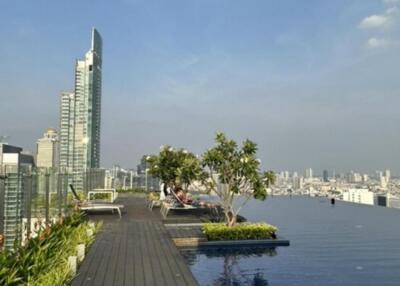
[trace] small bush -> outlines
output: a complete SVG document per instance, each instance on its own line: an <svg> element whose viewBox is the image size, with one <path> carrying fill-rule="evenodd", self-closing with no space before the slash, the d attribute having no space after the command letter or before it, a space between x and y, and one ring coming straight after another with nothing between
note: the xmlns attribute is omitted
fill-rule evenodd
<svg viewBox="0 0 400 286"><path fill-rule="evenodd" d="M150 201L156 201L160 199L160 194L155 192L151 192L147 195L147 199Z"/></svg>
<svg viewBox="0 0 400 286"><path fill-rule="evenodd" d="M232 227L228 227L225 223L208 223L203 226L203 232L206 236L209 241L228 240L258 240L276 238L275 234L278 230L276 227L265 223L249 224L238 224Z"/></svg>
<svg viewBox="0 0 400 286"><path fill-rule="evenodd" d="M92 193L90 198L93 200L107 200L109 201L111 197L111 193L94 193L93 195Z"/></svg>
<svg viewBox="0 0 400 286"><path fill-rule="evenodd" d="M120 193L146 193L146 190L144 188L138 187L134 187L136 188L129 189L123 190L125 189L118 189L117 192Z"/></svg>

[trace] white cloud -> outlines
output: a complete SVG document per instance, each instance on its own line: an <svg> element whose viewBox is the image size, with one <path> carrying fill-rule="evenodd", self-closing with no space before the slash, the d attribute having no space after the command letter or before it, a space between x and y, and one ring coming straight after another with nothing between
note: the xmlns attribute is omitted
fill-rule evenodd
<svg viewBox="0 0 400 286"><path fill-rule="evenodd" d="M373 38L369 38L367 42L367 47L373 49L378 48L382 48L387 46L388 45L388 41L384 39L379 39L372 37Z"/></svg>
<svg viewBox="0 0 400 286"><path fill-rule="evenodd" d="M366 29L375 28L382 28L390 26L396 21L396 17L397 17L399 13L399 9L396 5L391 7L387 8L385 12L382 14L378 14L369 16L365 18L360 22L359 27L360 28ZM400 5L400 0L391 0L389 1L394 1L390 3L399 3Z"/></svg>
<svg viewBox="0 0 400 286"><path fill-rule="evenodd" d="M389 22L389 17L385 15L373 15L363 19L359 25L359 27L364 29L373 28L377 28L384 27L388 25L390 21Z"/></svg>

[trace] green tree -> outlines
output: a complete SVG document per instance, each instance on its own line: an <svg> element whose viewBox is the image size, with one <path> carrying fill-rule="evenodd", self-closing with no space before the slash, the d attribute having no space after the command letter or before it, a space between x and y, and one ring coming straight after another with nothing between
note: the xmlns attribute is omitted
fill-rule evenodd
<svg viewBox="0 0 400 286"><path fill-rule="evenodd" d="M267 196L267 189L275 180L275 174L271 171L260 173L260 160L256 158L257 148L257 144L249 140L245 140L240 148L235 141L227 139L223 133L217 133L215 140L217 144L204 153L202 163L205 168L206 166L211 182L210 187L216 193L220 199L224 210L225 216L228 226L234 226L237 220L237 216L244 205L252 198L260 200L265 200Z"/></svg>
<svg viewBox="0 0 400 286"><path fill-rule="evenodd" d="M149 164L149 172L151 175L160 179L164 185L164 192L169 187L173 189L181 188L186 191L192 182L196 180L203 181L207 179L207 174L202 168L200 160L193 154L184 149L175 149L168 145L163 145L158 155L147 156L147 161Z"/></svg>

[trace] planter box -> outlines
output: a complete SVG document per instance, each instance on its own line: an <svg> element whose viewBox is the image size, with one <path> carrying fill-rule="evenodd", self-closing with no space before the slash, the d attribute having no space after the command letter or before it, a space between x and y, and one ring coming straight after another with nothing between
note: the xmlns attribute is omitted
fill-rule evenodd
<svg viewBox="0 0 400 286"><path fill-rule="evenodd" d="M288 246L290 245L290 241L282 238L281 238L276 239L254 240L240 240L218 241L210 241L200 242L198 246L199 247L222 247L220 246L227 247L247 247L256 246L258 247L263 246L267 247L284 246Z"/></svg>

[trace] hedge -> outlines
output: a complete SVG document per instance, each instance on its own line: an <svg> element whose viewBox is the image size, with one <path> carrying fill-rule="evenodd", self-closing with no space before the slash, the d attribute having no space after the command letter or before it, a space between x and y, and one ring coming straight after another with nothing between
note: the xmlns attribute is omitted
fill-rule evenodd
<svg viewBox="0 0 400 286"><path fill-rule="evenodd" d="M209 223L203 225L203 232L206 236L209 241L224 240L256 240L271 239L276 238L276 233L278 230L276 227L265 223L256 223L250 224L248 223L240 224L230 227L223 223Z"/></svg>
<svg viewBox="0 0 400 286"><path fill-rule="evenodd" d="M139 187L135 187L131 189L117 189L117 192L120 193L147 193L147 190L144 188Z"/></svg>

